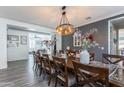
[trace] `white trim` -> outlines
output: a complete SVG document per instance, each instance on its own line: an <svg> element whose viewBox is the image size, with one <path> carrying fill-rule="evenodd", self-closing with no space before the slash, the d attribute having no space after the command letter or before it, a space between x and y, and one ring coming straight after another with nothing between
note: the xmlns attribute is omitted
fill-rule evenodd
<svg viewBox="0 0 124 93"><path fill-rule="evenodd" d="M111 23L109 19L108 24L108 54L110 54L110 32L111 34L110 30L111 24L110 26Z"/></svg>
<svg viewBox="0 0 124 93"><path fill-rule="evenodd" d="M118 20L123 18L124 20L124 16L120 16L122 17L118 17L110 20L111 22L114 21Z"/></svg>

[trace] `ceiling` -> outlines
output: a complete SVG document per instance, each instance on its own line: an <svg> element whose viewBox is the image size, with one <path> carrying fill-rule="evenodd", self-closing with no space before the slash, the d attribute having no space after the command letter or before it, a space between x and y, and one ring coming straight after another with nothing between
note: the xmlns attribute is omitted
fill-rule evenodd
<svg viewBox="0 0 124 93"><path fill-rule="evenodd" d="M118 29L124 29L124 17L117 19L111 21L112 24Z"/></svg>
<svg viewBox="0 0 124 93"><path fill-rule="evenodd" d="M47 35L51 33L39 32L37 30L28 28L26 27L19 26L13 25L7 25L7 29L18 30L23 31L27 31L33 33L33 32L36 33L41 33L39 34L43 33L41 34L47 34Z"/></svg>
<svg viewBox="0 0 124 93"><path fill-rule="evenodd" d="M59 6L0 6L0 17L2 17L19 21L30 23L34 24L51 28L56 28L56 27L59 23L61 16L61 7ZM76 28L76 26L80 26L86 24L99 20L116 15L124 13L124 6L68 6L66 9L67 13L67 16L71 24L72 23ZM87 20L87 17L91 17L91 19Z"/></svg>

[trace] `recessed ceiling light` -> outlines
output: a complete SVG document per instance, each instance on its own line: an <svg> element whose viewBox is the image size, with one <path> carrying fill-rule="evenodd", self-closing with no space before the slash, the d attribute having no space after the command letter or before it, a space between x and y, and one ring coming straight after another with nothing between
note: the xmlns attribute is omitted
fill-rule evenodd
<svg viewBox="0 0 124 93"><path fill-rule="evenodd" d="M93 17L87 17L84 19L89 20Z"/></svg>

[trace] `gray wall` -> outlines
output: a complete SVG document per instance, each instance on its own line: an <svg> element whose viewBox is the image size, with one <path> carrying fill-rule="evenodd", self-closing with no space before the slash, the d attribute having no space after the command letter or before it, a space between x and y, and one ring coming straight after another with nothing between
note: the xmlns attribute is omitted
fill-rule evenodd
<svg viewBox="0 0 124 93"><path fill-rule="evenodd" d="M109 18L96 22L86 25L78 27L82 34L87 32L88 31L93 28L97 28L98 30L98 32L94 34L95 39L100 45L104 47L104 50L101 50L97 48L92 48L88 51L96 53L95 54L95 59L99 61L101 61L102 57L102 53L108 53L108 20L118 17L124 16L124 14L122 14L120 15ZM80 49L80 47L73 47L73 39L72 35L68 35L70 36L63 36L62 39L62 49L65 50L68 45L69 47L70 45L71 49L76 50Z"/></svg>

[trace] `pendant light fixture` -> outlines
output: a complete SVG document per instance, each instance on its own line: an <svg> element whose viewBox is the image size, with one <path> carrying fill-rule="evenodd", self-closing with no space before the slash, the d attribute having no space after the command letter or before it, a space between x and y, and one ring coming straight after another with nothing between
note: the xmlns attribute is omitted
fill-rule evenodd
<svg viewBox="0 0 124 93"><path fill-rule="evenodd" d="M64 35L69 35L74 33L74 28L72 24L70 24L68 18L67 19L65 8L66 10L66 6L63 6L62 9L62 16L60 22L60 23L56 28L57 33L59 33L61 35L66 36Z"/></svg>

